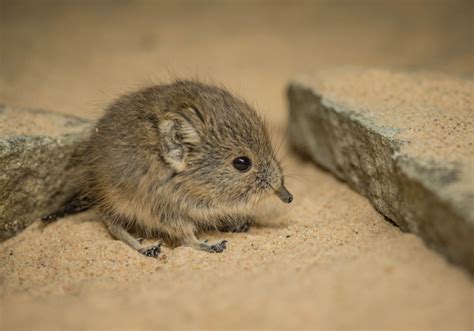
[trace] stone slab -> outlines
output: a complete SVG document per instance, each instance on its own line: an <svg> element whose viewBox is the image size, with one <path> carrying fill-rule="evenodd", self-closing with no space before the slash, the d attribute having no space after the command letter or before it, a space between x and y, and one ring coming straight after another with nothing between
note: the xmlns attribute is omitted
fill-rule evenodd
<svg viewBox="0 0 474 331"><path fill-rule="evenodd" d="M431 73L409 73L351 68L325 71L313 76L301 76L290 82L287 89L290 115L289 128L290 141L294 147L368 198L379 211L406 231L414 232L423 238L427 244L445 255L452 261L474 272L474 81Z"/></svg>
<svg viewBox="0 0 474 331"><path fill-rule="evenodd" d="M39 217L53 211L71 194L71 188L68 184L67 172L71 166L70 159L76 147L87 138L90 125L89 121L78 117L35 109L16 109L0 104L0 242L15 235Z"/></svg>

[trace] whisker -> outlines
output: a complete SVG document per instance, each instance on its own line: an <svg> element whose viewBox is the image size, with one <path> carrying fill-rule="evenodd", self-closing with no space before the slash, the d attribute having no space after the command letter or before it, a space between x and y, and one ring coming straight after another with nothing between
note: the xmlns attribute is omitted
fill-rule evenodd
<svg viewBox="0 0 474 331"><path fill-rule="evenodd" d="M276 130L277 135L276 144L276 145L274 154L277 155L281 147L285 141L285 137L284 132L282 135L282 133L279 126L276 125L271 127Z"/></svg>

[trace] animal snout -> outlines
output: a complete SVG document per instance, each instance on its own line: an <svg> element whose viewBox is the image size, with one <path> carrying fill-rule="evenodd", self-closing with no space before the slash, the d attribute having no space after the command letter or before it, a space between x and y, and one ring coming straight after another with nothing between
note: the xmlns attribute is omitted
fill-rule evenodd
<svg viewBox="0 0 474 331"><path fill-rule="evenodd" d="M281 187L276 191L277 196L281 199L279 200L283 201L285 203L291 203L293 200L293 196L287 189L284 185L279 186Z"/></svg>

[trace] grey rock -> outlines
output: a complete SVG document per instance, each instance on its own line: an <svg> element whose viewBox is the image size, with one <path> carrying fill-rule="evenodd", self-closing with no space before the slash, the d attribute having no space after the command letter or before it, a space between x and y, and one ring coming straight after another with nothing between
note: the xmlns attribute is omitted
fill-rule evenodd
<svg viewBox="0 0 474 331"><path fill-rule="evenodd" d="M406 73L377 70L348 69L323 72L315 76L301 76L290 83L287 90L289 102L290 119L288 131L291 143L300 152L368 198L380 212L398 225L404 231L410 231L422 237L429 246L434 248L456 263L474 273L474 135L473 82L438 74L424 73Z"/></svg>
<svg viewBox="0 0 474 331"><path fill-rule="evenodd" d="M54 211L73 193L68 176L72 166L71 157L80 144L87 138L90 128L90 122L84 119L43 110L31 109L15 109L0 104L0 242L15 235L38 218Z"/></svg>

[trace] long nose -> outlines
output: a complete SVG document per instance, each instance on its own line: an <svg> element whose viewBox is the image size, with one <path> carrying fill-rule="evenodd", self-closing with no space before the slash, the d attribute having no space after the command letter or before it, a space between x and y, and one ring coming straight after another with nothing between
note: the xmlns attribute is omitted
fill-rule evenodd
<svg viewBox="0 0 474 331"><path fill-rule="evenodd" d="M285 203L291 203L293 200L293 195L288 191L284 185L281 185L279 189L275 191L276 195Z"/></svg>

